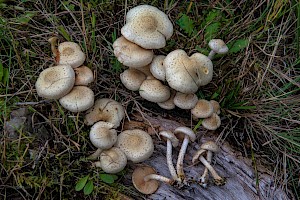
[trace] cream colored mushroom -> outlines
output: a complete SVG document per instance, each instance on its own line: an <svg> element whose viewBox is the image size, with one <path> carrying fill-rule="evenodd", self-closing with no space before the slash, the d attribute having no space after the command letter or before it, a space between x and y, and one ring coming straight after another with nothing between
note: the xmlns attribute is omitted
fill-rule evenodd
<svg viewBox="0 0 300 200"><path fill-rule="evenodd" d="M228 51L229 50L227 46L223 40L219 39L213 39L209 41L209 44L208 44L211 49L211 50L208 56L209 59L212 59L216 53L221 54L226 54Z"/></svg>
<svg viewBox="0 0 300 200"><path fill-rule="evenodd" d="M89 67L85 66L81 66L79 67L74 69L75 73L75 85L77 85L86 86L94 81L94 76L92 71Z"/></svg>
<svg viewBox="0 0 300 200"><path fill-rule="evenodd" d="M150 65L150 70L153 76L157 79L163 81L165 81L165 69L163 65L163 62L166 56L162 55L155 55Z"/></svg>
<svg viewBox="0 0 300 200"><path fill-rule="evenodd" d="M220 113L220 105L217 101L213 100L210 100L211 105L212 104L214 112L213 110L213 112L219 115Z"/></svg>
<svg viewBox="0 0 300 200"><path fill-rule="evenodd" d="M208 130L215 130L220 127L221 123L221 120L219 116L215 113L213 113L210 117L203 119L202 124L202 126Z"/></svg>
<svg viewBox="0 0 300 200"><path fill-rule="evenodd" d="M143 82L146 78L146 75L140 71L133 68L128 68L130 69L126 69L123 73L120 74L120 79L124 86L128 89L132 91L136 91L139 90L140 87Z"/></svg>
<svg viewBox="0 0 300 200"><path fill-rule="evenodd" d="M67 64L74 68L81 66L84 62L86 57L84 53L82 51L80 47L77 43L71 42L64 42L58 45L58 53L59 53L57 61L58 61L58 64Z"/></svg>
<svg viewBox="0 0 300 200"><path fill-rule="evenodd" d="M171 91L170 97L167 101L161 102L156 103L162 108L167 110L171 110L175 108L174 99L174 97L176 93L176 91L171 89L170 91Z"/></svg>
<svg viewBox="0 0 300 200"><path fill-rule="evenodd" d="M179 92L177 92L174 98L174 104L178 107L182 109L190 109L194 108L198 101L198 97L194 94L186 94Z"/></svg>
<svg viewBox="0 0 300 200"><path fill-rule="evenodd" d="M195 117L196 119L201 118L205 118L210 117L213 113L213 108L212 104L208 101L204 99L199 99L197 103L193 109L191 109L191 112L194 118Z"/></svg>

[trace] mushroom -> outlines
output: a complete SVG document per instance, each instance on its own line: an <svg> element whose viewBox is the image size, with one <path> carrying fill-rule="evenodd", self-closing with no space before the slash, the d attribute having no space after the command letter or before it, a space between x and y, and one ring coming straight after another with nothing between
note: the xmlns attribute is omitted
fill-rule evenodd
<svg viewBox="0 0 300 200"><path fill-rule="evenodd" d="M122 74L121 72L120 77L121 81L126 88L132 91L136 91L139 90L140 87L143 82L146 78L145 74L138 70L133 68L128 68L130 69L126 69Z"/></svg>
<svg viewBox="0 0 300 200"><path fill-rule="evenodd" d="M74 69L75 73L75 85L77 85L86 86L94 81L94 76L92 71L89 67L85 66L81 66L79 67Z"/></svg>
<svg viewBox="0 0 300 200"><path fill-rule="evenodd" d="M69 93L72 89L74 85L75 79L75 75L74 71L70 65L59 65L52 67L48 68L41 72L35 84L36 90L38 95L45 98L50 99L58 99L64 96Z"/></svg>
<svg viewBox="0 0 300 200"><path fill-rule="evenodd" d="M219 116L215 113L213 113L210 117L203 119L202 124L202 126L208 130L216 130L219 126L220 128L221 122L221 120Z"/></svg>
<svg viewBox="0 0 300 200"><path fill-rule="evenodd" d="M209 41L209 44L208 44L211 49L211 50L208 56L209 59L212 59L216 53L221 54L226 54L228 51L229 50L224 41L220 39L213 39Z"/></svg>
<svg viewBox="0 0 300 200"><path fill-rule="evenodd" d="M213 110L213 112L219 115L220 113L220 105L217 101L213 100L210 100L211 105L212 104L214 112Z"/></svg>
<svg viewBox="0 0 300 200"><path fill-rule="evenodd" d="M161 181L166 183L172 185L174 181L170 179L160 175L157 175L155 170L152 167L148 166L142 166L135 169L132 175L132 181L135 188L140 192L144 194L151 194L155 192L158 188L159 186L159 182L157 181Z"/></svg>
<svg viewBox="0 0 300 200"><path fill-rule="evenodd" d="M163 48L166 44L166 40L172 36L173 32L173 26L171 22L166 14L155 7L148 5L140 5L131 9L127 12L126 19L126 23L121 30L121 34L128 40L146 49L156 49Z"/></svg>
<svg viewBox="0 0 300 200"><path fill-rule="evenodd" d="M121 36L113 43L114 53L118 60L120 62L124 65L130 67L138 68L149 64L152 60L154 54L152 50L145 49L132 42L128 41L125 37Z"/></svg>
<svg viewBox="0 0 300 200"><path fill-rule="evenodd" d="M153 76L157 79L163 81L165 81L165 69L163 65L163 62L166 56L162 55L155 55L150 65L150 70Z"/></svg>
<svg viewBox="0 0 300 200"><path fill-rule="evenodd" d="M85 86L75 86L71 91L71 92L59 99L60 104L66 109L72 112L80 112L85 111L92 107L94 104L94 92L89 88Z"/></svg>
<svg viewBox="0 0 300 200"><path fill-rule="evenodd" d="M152 139L148 133L142 130L138 129L133 129L135 130L126 130L122 132L118 135L118 138L115 146L116 146L122 150L126 155L128 160L129 160L135 163L142 162L149 158L153 153L154 149L154 147Z"/></svg>
<svg viewBox="0 0 300 200"><path fill-rule="evenodd" d="M176 91L171 89L171 92L170 97L167 101L161 102L156 103L162 108L167 110L171 110L175 108L174 99L174 97L176 93Z"/></svg>
<svg viewBox="0 0 300 200"><path fill-rule="evenodd" d="M172 157L172 146L175 147L177 147L179 142L175 135L170 131L162 131L158 134L161 136L167 139L167 155L166 153L167 160L167 164L171 175L173 179L174 180L180 182L182 181L179 179L174 166L173 164Z"/></svg>
<svg viewBox="0 0 300 200"><path fill-rule="evenodd" d="M185 175L183 169L183 162L186 151L189 141L190 139L193 143L195 141L196 137L196 136L193 131L193 130L187 127L179 127L174 130L175 134L185 134L184 139L181 146L181 149L180 149L177 161L176 170L177 168L177 174L180 180L183 182L185 181Z"/></svg>
<svg viewBox="0 0 300 200"><path fill-rule="evenodd" d="M186 94L179 92L177 92L174 98L174 104L178 107L182 109L190 109L194 108L198 101L198 97L194 94Z"/></svg>
<svg viewBox="0 0 300 200"><path fill-rule="evenodd" d="M120 149L116 147L112 147L111 149L105 150L100 154L100 158L99 161L98 161L93 164L97 167L99 167L105 172L114 174L119 172L123 170L127 164L127 160L126 156Z"/></svg>
<svg viewBox="0 0 300 200"><path fill-rule="evenodd" d="M125 111L122 105L118 102L114 100L106 98L104 98L96 100L94 106L88 110L84 120L86 125L93 125L95 122L100 121L105 121L114 124L114 128L117 128L120 124L121 120L123 119L125 115Z"/></svg>
<svg viewBox="0 0 300 200"><path fill-rule="evenodd" d="M48 42L49 42L51 46L51 50L54 57L56 60L57 54L58 56L58 51L56 47L58 38L55 36L50 38L49 37Z"/></svg>
<svg viewBox="0 0 300 200"><path fill-rule="evenodd" d="M204 99L199 99L197 103L194 108L191 109L191 112L194 118L205 118L210 117L213 113L213 108L212 104L208 101Z"/></svg>
<svg viewBox="0 0 300 200"><path fill-rule="evenodd" d="M141 97L149 101L154 102L163 102L168 100L170 96L170 91L169 87L164 85L158 80L153 77L148 76L146 80L142 83L139 89L139 93Z"/></svg>
<svg viewBox="0 0 300 200"><path fill-rule="evenodd" d="M80 47L77 43L71 42L64 42L58 45L58 54L59 52L58 59L57 59L59 64L67 64L74 68L81 66L84 62L86 57L84 53L82 51Z"/></svg>
<svg viewBox="0 0 300 200"><path fill-rule="evenodd" d="M135 68L136 69L140 71L146 75L148 78L148 76L152 76L150 69L150 65L146 65L146 66Z"/></svg>

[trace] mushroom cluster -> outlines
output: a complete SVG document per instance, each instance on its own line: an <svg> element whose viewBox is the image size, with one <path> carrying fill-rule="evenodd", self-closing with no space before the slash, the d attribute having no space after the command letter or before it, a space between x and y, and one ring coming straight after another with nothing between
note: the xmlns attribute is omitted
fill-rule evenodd
<svg viewBox="0 0 300 200"><path fill-rule="evenodd" d="M83 66L86 57L78 44L73 42L61 42L56 49L57 37L53 37L48 40L50 42L52 51L56 61L56 66L50 67L42 71L39 76L35 84L36 89L38 95L44 98L57 100L58 98L60 104L66 109L72 112L79 112L87 110L94 105L94 93L88 86L94 79L93 73L89 67Z"/></svg>

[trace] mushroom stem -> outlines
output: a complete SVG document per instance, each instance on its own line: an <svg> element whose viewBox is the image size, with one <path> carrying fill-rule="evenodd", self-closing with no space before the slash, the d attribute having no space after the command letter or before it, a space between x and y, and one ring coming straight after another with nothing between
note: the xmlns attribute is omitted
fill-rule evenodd
<svg viewBox="0 0 300 200"><path fill-rule="evenodd" d="M215 51L211 50L208 56L208 57L211 61L216 53Z"/></svg>
<svg viewBox="0 0 300 200"><path fill-rule="evenodd" d="M208 172L208 168L205 167L203 174L200 178L200 184L204 187L208 186L207 185L208 179L208 174L209 176ZM206 159L209 164L211 163L212 159L212 157L213 153L211 151L207 151L207 155Z"/></svg>
<svg viewBox="0 0 300 200"><path fill-rule="evenodd" d="M56 58L58 54L58 49L56 47L57 42L58 38L56 37L52 37L48 39L48 41L51 45L51 50L53 54L54 57Z"/></svg>
<svg viewBox="0 0 300 200"><path fill-rule="evenodd" d="M189 136L187 135L185 135L184 140L183 140L181 148L178 156L176 168L177 168L177 174L180 180L183 181L185 179L185 175L183 169L183 162L184 158L187 148L189 141Z"/></svg>
<svg viewBox="0 0 300 200"><path fill-rule="evenodd" d="M101 163L100 161L97 161L92 164L96 167L102 168Z"/></svg>
<svg viewBox="0 0 300 200"><path fill-rule="evenodd" d="M195 164L196 162L197 161L198 161L200 156L207 151L205 149L201 149L197 151L195 155L194 155L192 159L192 163Z"/></svg>
<svg viewBox="0 0 300 200"><path fill-rule="evenodd" d="M219 176L215 170L206 159L202 156L201 155L199 159L208 170L210 172L214 179L214 183L219 186L222 185L223 185L227 182L226 181L223 177Z"/></svg>
<svg viewBox="0 0 300 200"><path fill-rule="evenodd" d="M170 139L167 139L167 155L166 153L167 160L167 164L171 175L174 181L175 180L180 182L181 181L178 177L174 166L173 164L172 157L172 143Z"/></svg>
<svg viewBox="0 0 300 200"><path fill-rule="evenodd" d="M87 157L88 160L95 160L99 157L103 150L103 149L98 148L94 153Z"/></svg>
<svg viewBox="0 0 300 200"><path fill-rule="evenodd" d="M144 177L144 179L145 182L152 180L156 180L167 183L168 184L173 185L174 181L166 177L160 175L154 174L150 174Z"/></svg>

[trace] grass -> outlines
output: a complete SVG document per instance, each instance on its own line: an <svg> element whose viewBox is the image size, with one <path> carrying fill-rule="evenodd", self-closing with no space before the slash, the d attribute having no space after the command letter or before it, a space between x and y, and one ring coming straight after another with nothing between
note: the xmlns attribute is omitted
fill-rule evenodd
<svg viewBox="0 0 300 200"><path fill-rule="evenodd" d="M117 99L130 107L133 99L141 100L136 93L128 92L118 80L119 74L124 68L113 55L112 44L115 39L120 36L120 28L124 25L124 11L142 3L150 4L156 6L168 14L175 27L175 32L165 48L155 51L164 55L177 48L185 49L189 55L196 52L209 53L208 42L210 38L223 38L230 48L230 54L218 56L213 61L215 69L213 81L197 93L200 98L215 99L221 103L222 111L222 131L221 140L227 140L255 163L265 164L276 177L276 184L282 184L282 188L292 191L296 199L300 199L299 187L300 159L300 92L300 46L300 4L294 0L252 1L248 0L243 2L226 0L216 1L122 1L118 0L70 1L42 1L34 0L10 1L0 0L0 101L1 127L8 121L13 110L23 107L28 109L34 123L28 128L24 127L19 130L17 138L12 138L1 128L0 141L1 166L0 193L2 199L14 199L20 196L25 199L75 198L93 199L102 194L108 199L117 197L118 191L136 197L136 192L122 183L124 174L119 174L112 184L98 178L104 172L92 168L85 157L94 150L87 137L89 128L84 126L82 116L67 112L54 101L45 101L37 96L34 85L39 73L53 63L50 46L46 40L55 34L62 41L78 41L87 55L87 65L95 71L97 81L91 86L98 98L105 97ZM75 182L88 175L94 186L93 192L87 196L81 191L75 192Z"/></svg>

